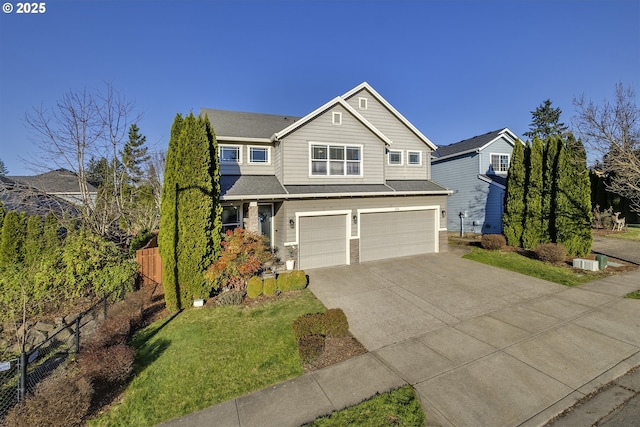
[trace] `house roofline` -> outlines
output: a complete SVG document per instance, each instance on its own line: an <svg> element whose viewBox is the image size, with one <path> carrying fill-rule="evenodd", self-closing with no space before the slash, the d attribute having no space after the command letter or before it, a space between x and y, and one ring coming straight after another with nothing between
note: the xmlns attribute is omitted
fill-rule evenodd
<svg viewBox="0 0 640 427"><path fill-rule="evenodd" d="M269 138L249 137L244 137L222 136L216 136L217 141L232 142L236 142L259 143L267 143L269 144L273 141Z"/></svg>
<svg viewBox="0 0 640 427"><path fill-rule="evenodd" d="M496 137L487 143L480 147L467 150L450 154L445 156L437 157L431 156L433 161L437 162L441 160L446 160L448 159L473 153L478 153L486 148L493 143L504 134L508 134L513 140L513 142L509 141L513 146L517 140L522 142L520 138L508 128L503 128Z"/></svg>
<svg viewBox="0 0 640 427"><path fill-rule="evenodd" d="M506 186L503 185L479 173L478 178L481 180L490 184L496 185L498 187L502 189L506 189Z"/></svg>
<svg viewBox="0 0 640 427"><path fill-rule="evenodd" d="M316 193L294 194L251 195L227 196L221 196L220 201L235 201L251 199L281 199L285 200L290 199L306 199L329 198L362 197L396 196L432 195L453 195L453 190L438 190L436 191L404 191L382 192L359 192L337 193Z"/></svg>

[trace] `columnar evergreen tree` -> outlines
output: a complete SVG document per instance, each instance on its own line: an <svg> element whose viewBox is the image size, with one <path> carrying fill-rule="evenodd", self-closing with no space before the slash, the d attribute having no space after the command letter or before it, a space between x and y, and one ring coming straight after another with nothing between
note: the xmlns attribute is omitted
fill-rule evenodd
<svg viewBox="0 0 640 427"><path fill-rule="evenodd" d="M525 213L524 220L524 227L522 239L523 247L527 249L535 249L537 245L541 242L543 234L542 227L542 200L543 178L543 148L542 141L538 138L534 138L529 150L528 163L528 177L526 181Z"/></svg>
<svg viewBox="0 0 640 427"><path fill-rule="evenodd" d="M0 266L10 267L22 263L24 256L24 242L26 231L26 223L24 213L18 213L14 211L8 211L5 216L3 223L2 232L0 240Z"/></svg>
<svg viewBox="0 0 640 427"><path fill-rule="evenodd" d="M508 170L507 181L504 199L503 231L508 244L512 246L521 246L522 242L523 222L523 218L525 202L525 180L526 172L524 154L524 144L519 140L515 143L511 158L511 163Z"/></svg>
<svg viewBox="0 0 640 427"><path fill-rule="evenodd" d="M50 254L60 248L61 239L60 234L60 225L58 220L52 212L49 212L46 216L44 222L42 238L42 249L43 253Z"/></svg>
<svg viewBox="0 0 640 427"><path fill-rule="evenodd" d="M0 236L3 224L4 218L6 211L5 207L2 201L0 199Z"/></svg>
<svg viewBox="0 0 640 427"><path fill-rule="evenodd" d="M542 209L542 243L555 242L557 233L556 228L556 220L555 215L557 190L558 156L559 150L563 143L560 135L552 135L547 138L544 143L543 176Z"/></svg>
<svg viewBox="0 0 640 427"><path fill-rule="evenodd" d="M43 233L43 222L39 215L32 215L27 219L26 230L26 236L24 246L24 263L26 267L31 267L35 265L40 258L42 253Z"/></svg>
<svg viewBox="0 0 640 427"><path fill-rule="evenodd" d="M207 297L211 289L206 284L204 272L220 254L221 208L219 201L220 190L216 138L208 118L196 117L191 113L183 119L179 114L174 121L165 172L165 181L161 212L160 249L163 260L163 281L168 309L175 310L182 308L192 299ZM167 300L167 290L169 286L171 294Z"/></svg>

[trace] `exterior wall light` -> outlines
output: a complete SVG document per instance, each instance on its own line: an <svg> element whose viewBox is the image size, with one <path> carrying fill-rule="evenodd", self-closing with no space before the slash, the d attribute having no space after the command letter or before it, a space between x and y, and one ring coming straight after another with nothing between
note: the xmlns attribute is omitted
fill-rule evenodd
<svg viewBox="0 0 640 427"><path fill-rule="evenodd" d="M291 229L292 227L292 230L295 226L295 221L292 217L289 221L289 225Z"/></svg>
<svg viewBox="0 0 640 427"><path fill-rule="evenodd" d="M358 218L357 214L354 214L352 217L353 223L356 224L357 224L358 220Z"/></svg>
<svg viewBox="0 0 640 427"><path fill-rule="evenodd" d="M446 210L442 210L441 213L442 218L445 218L446 216Z"/></svg>

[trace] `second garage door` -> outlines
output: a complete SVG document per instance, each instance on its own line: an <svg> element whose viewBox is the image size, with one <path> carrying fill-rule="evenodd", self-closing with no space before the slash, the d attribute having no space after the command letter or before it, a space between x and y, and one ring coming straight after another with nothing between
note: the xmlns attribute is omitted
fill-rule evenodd
<svg viewBox="0 0 640 427"><path fill-rule="evenodd" d="M299 252L299 259L300 269L307 269L340 265L347 264L347 244L346 215L328 215L326 216L316 216L300 217L299 222L300 231Z"/></svg>
<svg viewBox="0 0 640 427"><path fill-rule="evenodd" d="M362 262L436 252L437 239L436 220L436 210L414 210L360 213L360 261Z"/></svg>

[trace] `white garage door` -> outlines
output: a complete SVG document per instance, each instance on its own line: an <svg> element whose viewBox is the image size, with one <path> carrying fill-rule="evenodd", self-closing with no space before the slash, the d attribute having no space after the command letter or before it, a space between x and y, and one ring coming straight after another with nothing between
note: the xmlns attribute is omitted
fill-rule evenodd
<svg viewBox="0 0 640 427"><path fill-rule="evenodd" d="M436 222L436 210L418 210L383 212L361 213L360 218L360 261L362 262L436 252L437 237Z"/></svg>
<svg viewBox="0 0 640 427"><path fill-rule="evenodd" d="M300 217L299 222L300 231L299 252L299 257L300 269L307 269L331 266L342 265L347 264L347 236L345 215L333 215L329 216L318 216Z"/></svg>

